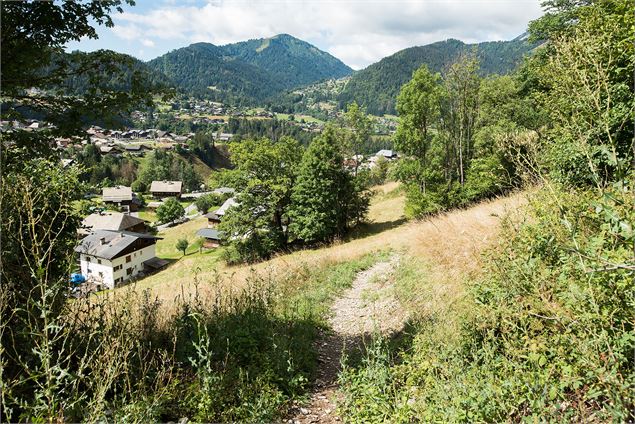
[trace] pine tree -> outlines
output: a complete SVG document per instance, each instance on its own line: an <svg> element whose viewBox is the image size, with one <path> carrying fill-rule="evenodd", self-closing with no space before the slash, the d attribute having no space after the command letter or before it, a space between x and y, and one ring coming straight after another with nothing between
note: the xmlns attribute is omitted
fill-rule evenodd
<svg viewBox="0 0 635 424"><path fill-rule="evenodd" d="M327 128L321 136L314 139L303 156L300 166L299 174L292 195L292 208L290 214L291 219L290 230L295 237L306 242L326 241L342 235L347 231L350 221L355 219L358 193L353 182L353 177L343 167L343 159L338 142L339 138L335 129Z"/></svg>

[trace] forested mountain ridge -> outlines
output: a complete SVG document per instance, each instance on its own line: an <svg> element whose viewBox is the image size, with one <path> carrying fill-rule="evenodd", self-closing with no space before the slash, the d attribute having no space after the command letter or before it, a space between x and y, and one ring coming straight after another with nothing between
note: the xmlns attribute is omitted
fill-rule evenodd
<svg viewBox="0 0 635 424"><path fill-rule="evenodd" d="M355 100L367 108L368 112L379 115L387 113L394 114L397 95L401 86L410 80L414 71L425 63L432 72L442 72L452 64L463 53L471 52L475 48L480 64L480 71L482 75L496 74L505 74L515 69L525 55L529 53L535 46L521 39L506 41L485 42L476 44L467 44L455 39L451 39L426 45L407 48L383 59L354 74L344 90L337 98L341 107Z"/></svg>
<svg viewBox="0 0 635 424"><path fill-rule="evenodd" d="M273 73L287 88L300 86L331 78L340 78L352 74L352 69L330 54L323 51L308 43L287 34L280 34L270 38L249 40L223 46L223 50L228 54Z"/></svg>
<svg viewBox="0 0 635 424"><path fill-rule="evenodd" d="M208 43L198 43L172 51L147 63L151 68L163 73L180 87L193 93L225 101L237 101L243 103L254 103L260 101L289 89L312 83L321 79L341 77L353 73L351 69L333 56L318 49L310 44L286 34L282 34L266 39L256 39L223 46L218 46Z"/></svg>

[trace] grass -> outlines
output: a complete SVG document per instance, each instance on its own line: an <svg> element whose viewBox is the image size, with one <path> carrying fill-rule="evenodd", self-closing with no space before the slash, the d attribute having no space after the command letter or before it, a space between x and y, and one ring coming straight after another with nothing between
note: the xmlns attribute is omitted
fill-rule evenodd
<svg viewBox="0 0 635 424"><path fill-rule="evenodd" d="M206 258L213 256L216 260L218 255L210 255L214 252L206 251L199 253L199 237L195 235L198 230L207 226L207 219L201 216L182 224L168 228L158 233L158 237L163 238L157 242L156 249L156 256L165 259L178 259L183 256L182 252L176 249L177 240L184 239L188 240L189 245L186 251L186 256L196 255L196 258L204 257Z"/></svg>
<svg viewBox="0 0 635 424"><path fill-rule="evenodd" d="M252 273L271 274L278 277L297 272L308 266L313 267L356 260L370 253L387 249L406 252L415 257L437 265L431 272L441 275L448 281L460 280L461 276L479 269L481 251L496 241L500 216L521 204L524 200L520 194L484 202L465 210L459 210L422 221L405 222L403 213L404 199L403 194L394 192L400 188L396 182L376 187L378 193L371 203L369 217L372 222L358 236L318 249L306 249L287 254L282 254L263 262L251 265L228 266L213 254L193 254L181 258L167 269L142 280L136 285L141 289L147 288L162 301L171 302L179 293L196 290L192 280L193 270L197 270L197 276L202 281L212 281L218 274L231 278L232 287L242 287ZM197 229L195 224L187 223L192 226L189 232L182 226L172 228L165 234L167 239L161 243L173 246L182 234L193 234ZM166 247L166 251L172 257L180 257L174 249Z"/></svg>

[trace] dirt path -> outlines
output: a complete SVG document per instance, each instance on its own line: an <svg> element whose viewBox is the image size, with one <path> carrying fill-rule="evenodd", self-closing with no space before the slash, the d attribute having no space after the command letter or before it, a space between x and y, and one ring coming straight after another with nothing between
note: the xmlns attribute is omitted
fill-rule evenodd
<svg viewBox="0 0 635 424"><path fill-rule="evenodd" d="M345 349L349 351L357 349L363 336L375 332L387 334L400 330L407 317L392 293L392 275L400 259L395 255L387 261L377 263L367 270L358 273L352 285L331 307L332 315L329 322L333 331L321 334L318 340L318 365L317 376L308 405L294 408L288 423L333 423L341 420L336 414L337 390L337 380L340 369L340 361Z"/></svg>

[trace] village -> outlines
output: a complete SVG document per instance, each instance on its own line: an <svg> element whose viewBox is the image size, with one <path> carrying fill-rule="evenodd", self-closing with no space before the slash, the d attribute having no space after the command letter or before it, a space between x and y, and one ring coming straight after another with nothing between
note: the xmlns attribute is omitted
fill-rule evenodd
<svg viewBox="0 0 635 424"><path fill-rule="evenodd" d="M238 204L239 193L230 187L219 187L212 190L185 192L181 181L152 181L146 196L152 197L148 202L144 201L141 193L135 193L131 187L123 186L104 187L100 196L93 199L98 206L91 208L93 212L84 218L78 232L79 241L76 250L78 262L78 270L69 277L73 286L70 292L75 296L83 296L93 292L113 288L139 279L162 270L179 258L175 251L182 250L185 257L188 247L200 253L220 248L225 237L217 228L229 210ZM344 164L352 173L356 169L372 169L382 162L394 161L399 157L395 151L384 149L369 157L357 156L346 160ZM169 203L177 203L181 206L182 214L167 222L157 221L156 210ZM198 209L196 200L209 195L223 203L206 211ZM184 231L185 223L199 223L194 231L191 224ZM177 246L182 240L195 240L182 246ZM169 240L163 240L166 232L172 235ZM157 245L165 254L157 254ZM178 236L176 245L173 237ZM140 215L154 220L143 219Z"/></svg>

